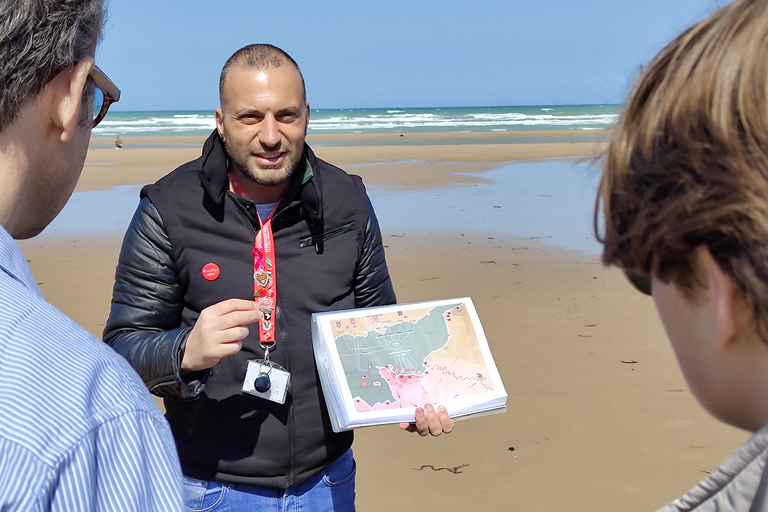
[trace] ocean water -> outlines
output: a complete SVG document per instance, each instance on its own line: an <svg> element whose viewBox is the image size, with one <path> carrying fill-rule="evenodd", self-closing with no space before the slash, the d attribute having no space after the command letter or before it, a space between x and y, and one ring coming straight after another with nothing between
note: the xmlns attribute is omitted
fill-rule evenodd
<svg viewBox="0 0 768 512"><path fill-rule="evenodd" d="M467 107L433 108L345 109L313 109L310 116L309 133L363 133L378 132L389 133L499 131L544 130L560 129L585 131L609 128L617 121L622 105L574 105L570 106ZM98 127L93 130L94 137L141 136L208 135L215 127L213 111L110 112Z"/></svg>
<svg viewBox="0 0 768 512"><path fill-rule="evenodd" d="M423 190L409 190L369 184L367 188L384 234L400 233L410 230L430 230L448 233L476 232L491 235L507 235L527 239L531 242L593 254L599 253L600 247L593 234L592 211L601 168L594 159L568 158L506 164L480 175L489 181ZM140 186L122 186L105 191L75 192L60 214L44 231L44 235L64 237L77 234L122 236L129 223L138 204Z"/></svg>
<svg viewBox="0 0 768 512"><path fill-rule="evenodd" d="M595 236L593 222L594 202L601 172L598 159L579 157L511 163L481 174L488 182L405 192L400 189L371 185L367 188L383 232L392 233L414 229L456 234L470 232L501 236L512 236L538 244L553 246L589 254L599 254L602 249Z"/></svg>

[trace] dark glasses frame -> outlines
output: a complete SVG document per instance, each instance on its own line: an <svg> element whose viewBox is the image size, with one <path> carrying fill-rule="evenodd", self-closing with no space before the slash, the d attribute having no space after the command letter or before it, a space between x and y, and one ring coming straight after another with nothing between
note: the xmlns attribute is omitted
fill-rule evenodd
<svg viewBox="0 0 768 512"><path fill-rule="evenodd" d="M652 283L650 274L646 274L634 272L631 272L624 270L624 273L626 277L635 288L642 293L646 295L652 295Z"/></svg>
<svg viewBox="0 0 768 512"><path fill-rule="evenodd" d="M98 113L95 113L91 128L95 128L103 119L106 115L111 104L119 101L121 93L119 88L107 77L99 67L94 65L89 74L89 78L93 81L94 85L103 93L104 100Z"/></svg>

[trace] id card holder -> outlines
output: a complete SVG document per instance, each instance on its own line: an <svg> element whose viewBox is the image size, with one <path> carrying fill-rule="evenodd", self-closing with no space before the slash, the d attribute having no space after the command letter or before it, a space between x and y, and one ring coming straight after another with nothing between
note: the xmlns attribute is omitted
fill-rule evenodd
<svg viewBox="0 0 768 512"><path fill-rule="evenodd" d="M290 373L279 365L273 362L267 361L263 360L249 360L245 376L242 387L243 392L275 402L284 405L290 383ZM263 385L257 385L256 381L260 378L263 380L266 376L269 388L265 391L258 391L257 387L263 388Z"/></svg>

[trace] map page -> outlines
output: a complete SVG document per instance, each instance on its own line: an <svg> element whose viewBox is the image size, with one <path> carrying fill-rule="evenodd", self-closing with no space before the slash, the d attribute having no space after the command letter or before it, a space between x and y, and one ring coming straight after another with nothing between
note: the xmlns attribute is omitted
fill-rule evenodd
<svg viewBox="0 0 768 512"><path fill-rule="evenodd" d="M503 409L506 404L506 396L471 298L361 309L313 315L313 339L320 377L334 428L345 429L377 424L413 421L415 409L427 404L444 405L452 417Z"/></svg>

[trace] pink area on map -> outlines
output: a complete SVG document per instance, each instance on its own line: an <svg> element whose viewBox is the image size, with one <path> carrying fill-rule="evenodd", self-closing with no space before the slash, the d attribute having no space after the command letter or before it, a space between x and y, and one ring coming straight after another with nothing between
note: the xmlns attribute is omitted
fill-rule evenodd
<svg viewBox="0 0 768 512"><path fill-rule="evenodd" d="M377 403L372 407L359 397L354 400L357 412L415 407L419 407L429 404L439 404L460 396L471 396L494 390L486 365L480 365L456 358L448 358L427 363L420 374L415 374L416 369L406 369L404 373L390 365L378 368L379 374L388 384L394 400L388 403Z"/></svg>
<svg viewBox="0 0 768 512"><path fill-rule="evenodd" d="M439 403L445 399L449 398L444 392L437 388L438 382L425 375L414 374L415 369L410 369L409 373L403 374L396 372L392 365L386 367L378 368L380 375L388 384L394 400L387 403L377 403L372 407L360 399L356 399L355 404L357 412L363 412L373 410L382 410L424 406L428 403Z"/></svg>

